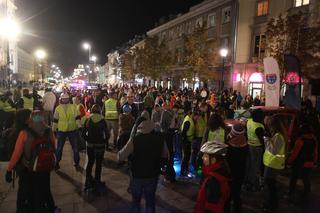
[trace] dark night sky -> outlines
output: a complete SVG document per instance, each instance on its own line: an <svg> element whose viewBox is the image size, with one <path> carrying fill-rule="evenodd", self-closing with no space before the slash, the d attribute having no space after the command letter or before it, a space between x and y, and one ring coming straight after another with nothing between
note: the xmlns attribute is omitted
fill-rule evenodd
<svg viewBox="0 0 320 213"><path fill-rule="evenodd" d="M153 28L154 24L158 21L160 17L186 12L188 8L202 1L203 0L15 0L18 7L17 15L22 24L22 29L24 33L20 38L20 46L32 52L39 47L42 47L49 52L49 62L59 64L65 72L70 73L76 64L87 62L87 53L82 49L81 44L84 41L89 41L93 47L93 53L97 54L100 63L104 64L106 60L106 56L109 51L131 39L136 35L140 35Z"/></svg>

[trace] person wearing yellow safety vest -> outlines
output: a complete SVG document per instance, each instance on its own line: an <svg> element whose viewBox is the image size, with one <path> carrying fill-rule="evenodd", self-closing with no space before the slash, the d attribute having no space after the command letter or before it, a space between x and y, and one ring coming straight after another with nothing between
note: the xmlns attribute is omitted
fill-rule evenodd
<svg viewBox="0 0 320 213"><path fill-rule="evenodd" d="M193 140L192 147L192 152L191 159L192 165L195 171L197 168L197 164L202 163L201 162L197 163L197 160L198 154L200 150L203 137L205 132L209 117L207 111L208 113L208 105L205 103L201 103L199 109L200 109L199 114L200 114L195 123L195 139Z"/></svg>
<svg viewBox="0 0 320 213"><path fill-rule="evenodd" d="M28 109L32 111L34 110L34 99L31 94L30 94L28 89L23 89L23 95L18 101L16 104L17 109Z"/></svg>
<svg viewBox="0 0 320 213"><path fill-rule="evenodd" d="M113 141L114 149L118 148L117 147L117 145L119 126L119 102L117 99L117 93L114 91L112 91L111 90L109 99L104 102L104 113L107 124L109 131L113 130ZM109 150L111 150L109 146L109 142L108 141L106 149Z"/></svg>
<svg viewBox="0 0 320 213"><path fill-rule="evenodd" d="M16 110L15 107L15 105L12 100L12 94L10 91L6 92L2 99L3 104L4 118L3 116L4 124L2 128L5 129L11 128L13 124Z"/></svg>
<svg viewBox="0 0 320 213"><path fill-rule="evenodd" d="M245 186L246 190L251 191L259 191L260 189L260 175L262 175L260 171L261 164L262 160L263 148L264 143L263 141L263 137L265 133L265 129L263 123L263 113L261 109L257 109L252 111L252 118L248 119L246 126L247 128L247 135L249 147L249 154L247 172L247 182Z"/></svg>
<svg viewBox="0 0 320 213"><path fill-rule="evenodd" d="M80 117L79 113L75 108L73 104L70 104L70 99L68 93L63 93L60 97L60 103L55 110L54 115L54 119L52 129L56 133L58 142L57 144L56 157L57 159L56 170L60 169L59 162L61 161L63 149L66 139L68 138L73 150L74 165L77 170L79 167L80 155L79 157L78 145L79 139L78 128L81 127L80 121Z"/></svg>
<svg viewBox="0 0 320 213"><path fill-rule="evenodd" d="M263 205L262 211L260 212L267 213L278 213L278 205L279 201L277 185L277 177L281 170L285 169L286 151L286 146L288 139L286 130L280 118L276 116L272 116L270 120L269 127L271 136L270 140L266 140L265 145L265 151L263 157L263 162L265 166L264 172L264 176L266 195Z"/></svg>
<svg viewBox="0 0 320 213"><path fill-rule="evenodd" d="M225 133L225 124L222 117L219 114L215 113L211 115L208 122L206 131L205 132L202 141L202 146L205 142L209 141L213 141L221 143L225 143L226 136Z"/></svg>
<svg viewBox="0 0 320 213"><path fill-rule="evenodd" d="M191 154L191 148L192 142L195 136L195 122L198 118L199 116L199 112L195 110L196 111L191 112L191 110L189 110L186 115L181 126L182 138L182 143L183 157L181 167L181 174L179 174L183 177L188 175L189 171L189 165Z"/></svg>

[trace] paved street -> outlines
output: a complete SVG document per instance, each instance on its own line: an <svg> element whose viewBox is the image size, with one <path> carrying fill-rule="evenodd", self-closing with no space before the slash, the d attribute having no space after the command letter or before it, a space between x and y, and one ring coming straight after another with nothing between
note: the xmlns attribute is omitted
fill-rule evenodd
<svg viewBox="0 0 320 213"><path fill-rule="evenodd" d="M131 197L127 190L129 179L127 173L127 169L123 167L119 168L115 161L115 154L109 153L105 154L106 159L104 163L103 174L103 180L106 181L107 191L100 196L89 195L83 192L83 185L85 180L84 171L77 172L72 165L72 156L67 154L71 152L70 146L66 144L60 171L56 173L52 171L52 178L51 182L53 195L57 205L65 212L69 213L73 212L82 213L105 212L113 212L118 213L125 212L129 212ZM196 197L198 186L197 184L178 181L175 185L163 183L162 177L158 186L157 197L157 212L192 212ZM0 181L0 213L7 213L15 212L15 206L17 185L13 190L8 184L4 183L3 175L5 171L6 164L0 163L0 172L1 176ZM304 213L318 213L320 208L320 175L318 170L313 176L313 193L310 204L310 208L304 208ZM246 213L252 213L259 211L262 201L262 193L244 193L244 208ZM281 213L292 212L300 212L299 208L295 206L290 206L283 198L281 201ZM288 185L288 179L282 176L280 179L281 185L281 189ZM83 167L84 161L84 154L81 154L82 160L81 164ZM301 190L301 183L299 183L298 189Z"/></svg>

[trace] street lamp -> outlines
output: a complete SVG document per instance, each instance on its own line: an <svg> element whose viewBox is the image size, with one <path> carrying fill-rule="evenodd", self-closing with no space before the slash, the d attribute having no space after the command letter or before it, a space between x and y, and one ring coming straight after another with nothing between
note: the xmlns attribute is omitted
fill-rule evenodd
<svg viewBox="0 0 320 213"><path fill-rule="evenodd" d="M14 20L11 18L6 18L1 20L0 21L0 36L4 39L6 40L7 56L7 64L6 64L8 83L8 88L10 89L11 80L11 76L10 65L12 62L10 59L10 41L12 41L16 40L21 31L19 24Z"/></svg>
<svg viewBox="0 0 320 213"><path fill-rule="evenodd" d="M35 55L38 60L40 63L46 58L47 54L44 50L40 49L39 49L35 51ZM44 75L43 68L42 64L39 65L41 65L40 68L41 76L43 82L44 80Z"/></svg>
<svg viewBox="0 0 320 213"><path fill-rule="evenodd" d="M94 62L95 64L97 60L97 58L94 54L90 59L90 61Z"/></svg>
<svg viewBox="0 0 320 213"><path fill-rule="evenodd" d="M88 56L89 60L90 63L91 53L91 46L88 42L84 42L86 43L83 43L82 47L83 45L83 49L88 50L88 51L89 56L88 54L89 58Z"/></svg>
<svg viewBox="0 0 320 213"><path fill-rule="evenodd" d="M228 53L228 49L224 48L223 47L220 51L220 55L222 58L222 70L221 79L220 83L221 82L219 86L219 91L221 95L222 90L223 92L224 84L224 79L225 63L225 58L227 57Z"/></svg>

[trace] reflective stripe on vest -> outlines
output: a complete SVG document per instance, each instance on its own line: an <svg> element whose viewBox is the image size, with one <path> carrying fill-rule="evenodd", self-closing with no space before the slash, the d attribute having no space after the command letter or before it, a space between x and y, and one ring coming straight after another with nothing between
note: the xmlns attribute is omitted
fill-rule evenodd
<svg viewBox="0 0 320 213"><path fill-rule="evenodd" d="M191 142L192 142L192 141L194 137L194 122L192 118L188 115L186 116L185 117L181 126L181 131L182 133L185 123L185 122L189 121L190 125L190 126L186 134L187 136L188 141Z"/></svg>
<svg viewBox="0 0 320 213"><path fill-rule="evenodd" d="M22 98L24 103L23 107L24 109L28 109L32 111L33 110L34 100L33 98L28 98L23 96Z"/></svg>
<svg viewBox="0 0 320 213"><path fill-rule="evenodd" d="M105 102L105 119L112 120L117 120L118 118L117 101L114 99L111 98L109 99Z"/></svg>
<svg viewBox="0 0 320 213"><path fill-rule="evenodd" d="M195 133L196 137L201 138L204 136L206 126L206 122L204 117L202 116L200 116L198 120L196 122L196 128Z"/></svg>
<svg viewBox="0 0 320 213"><path fill-rule="evenodd" d="M282 141L282 145L279 151L279 153L275 155L271 153L268 149L265 150L263 158L264 165L271 168L281 170L279 169L284 169L285 165L285 141L283 137L280 133L275 133L277 134L273 137L280 137Z"/></svg>
<svg viewBox="0 0 320 213"><path fill-rule="evenodd" d="M263 128L264 130L264 125L260 123L256 122L251 119L248 119L247 124L247 132L248 140L248 144L252 146L260 146L262 145L258 137L255 132L257 128Z"/></svg>
<svg viewBox="0 0 320 213"><path fill-rule="evenodd" d="M217 130L213 131L210 130L208 134L208 141L214 141L222 143L226 142L225 141L225 130L223 128L219 127Z"/></svg>
<svg viewBox="0 0 320 213"><path fill-rule="evenodd" d="M4 102L4 105L3 110L6 112L13 112L16 110L9 104L8 100Z"/></svg>
<svg viewBox="0 0 320 213"><path fill-rule="evenodd" d="M64 109L60 104L56 109L59 115L58 126L58 131L64 132L73 131L77 129L76 119L76 115L75 108L72 104L68 104L66 112Z"/></svg>

